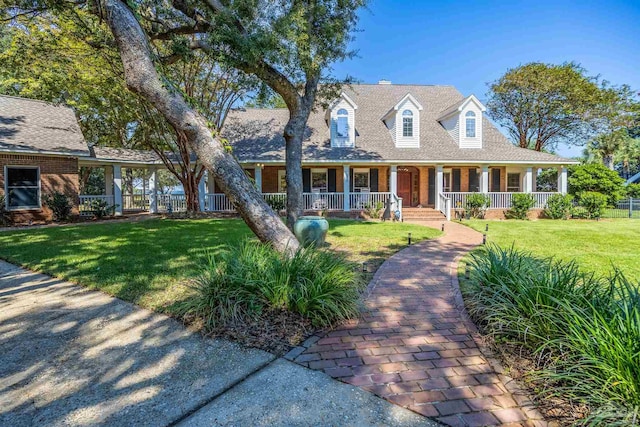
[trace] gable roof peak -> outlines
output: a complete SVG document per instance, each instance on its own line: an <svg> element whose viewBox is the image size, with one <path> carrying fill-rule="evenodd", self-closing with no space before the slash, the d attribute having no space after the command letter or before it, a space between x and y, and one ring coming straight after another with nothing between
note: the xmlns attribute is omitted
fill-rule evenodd
<svg viewBox="0 0 640 427"><path fill-rule="evenodd" d="M458 102L457 102L443 112L437 120L440 121L460 112L470 103L474 103L482 112L486 112L486 107L479 100L475 95L471 94L469 96Z"/></svg>

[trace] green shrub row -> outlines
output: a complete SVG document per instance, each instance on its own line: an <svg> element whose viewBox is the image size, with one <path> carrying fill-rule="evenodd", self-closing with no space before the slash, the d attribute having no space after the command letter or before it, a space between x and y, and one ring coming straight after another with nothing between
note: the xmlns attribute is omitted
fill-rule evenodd
<svg viewBox="0 0 640 427"><path fill-rule="evenodd" d="M590 409L590 419L586 421L595 425L631 425L640 410L640 292L637 284L632 286L620 273L608 278L582 273L575 263L536 258L528 253L491 246L473 255L471 262L471 279L463 283L463 292L470 315L500 342L504 341L525 347L539 364L539 370L531 374L540 381L542 397L556 395L588 405Z"/></svg>
<svg viewBox="0 0 640 427"><path fill-rule="evenodd" d="M229 247L217 256L209 256L205 269L193 284L194 296L179 306L178 311L182 316L200 318L208 328L215 328L240 323L271 310L285 310L297 313L307 318L316 326L327 326L356 315L362 282L361 276L353 264L346 261L344 257L322 249L305 248L289 259L266 245L251 241L246 241L238 245Z"/></svg>

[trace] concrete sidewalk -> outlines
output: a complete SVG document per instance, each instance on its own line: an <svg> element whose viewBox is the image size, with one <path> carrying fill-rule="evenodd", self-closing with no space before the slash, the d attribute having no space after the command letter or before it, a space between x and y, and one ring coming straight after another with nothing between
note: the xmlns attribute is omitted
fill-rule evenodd
<svg viewBox="0 0 640 427"><path fill-rule="evenodd" d="M182 426L271 425L435 426L432 421L390 403L356 387L335 381L323 373L309 370L259 350L244 348L228 341L207 339L171 319L98 292L18 268L0 260L0 425L15 426L109 425L164 426L178 424Z"/></svg>

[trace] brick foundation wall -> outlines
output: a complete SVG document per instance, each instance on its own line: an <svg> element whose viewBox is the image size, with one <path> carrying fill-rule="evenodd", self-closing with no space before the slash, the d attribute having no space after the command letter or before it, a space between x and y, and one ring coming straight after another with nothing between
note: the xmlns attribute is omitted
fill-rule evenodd
<svg viewBox="0 0 640 427"><path fill-rule="evenodd" d="M41 199L46 195L56 192L60 192L69 196L73 206L73 214L78 215L79 174L78 158L30 155L0 154L0 194L5 194L5 166L38 166L40 170L40 180L41 186L40 193ZM11 219L16 223L26 223L30 221L46 221L51 219L51 211L44 206L40 209L15 211L11 212Z"/></svg>

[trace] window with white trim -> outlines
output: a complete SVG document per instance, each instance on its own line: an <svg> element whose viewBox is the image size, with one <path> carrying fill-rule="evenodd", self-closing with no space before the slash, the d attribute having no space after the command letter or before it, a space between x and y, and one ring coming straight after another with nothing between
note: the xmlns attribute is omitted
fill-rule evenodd
<svg viewBox="0 0 640 427"><path fill-rule="evenodd" d="M40 200L40 174L39 167L23 166L5 166L5 186L6 202L7 208L11 210L28 209L37 209L41 207Z"/></svg>
<svg viewBox="0 0 640 427"><path fill-rule="evenodd" d="M507 191L510 192L519 192L521 191L520 186L520 173L508 173L507 176Z"/></svg>
<svg viewBox="0 0 640 427"><path fill-rule="evenodd" d="M349 136L348 115L348 111L345 109L339 109L337 113L337 120L336 135L341 138L348 138Z"/></svg>
<svg viewBox="0 0 640 427"><path fill-rule="evenodd" d="M286 170L278 170L278 192L281 193L285 193L287 188L286 179Z"/></svg>
<svg viewBox="0 0 640 427"><path fill-rule="evenodd" d="M403 137L413 137L413 112L410 110L404 110L402 114L403 132Z"/></svg>
<svg viewBox="0 0 640 427"><path fill-rule="evenodd" d="M328 192L328 169L311 169L311 188L312 192Z"/></svg>
<svg viewBox="0 0 640 427"><path fill-rule="evenodd" d="M370 169L366 168L354 168L353 179L353 186L354 192L361 192L365 191L365 192L370 190Z"/></svg>
<svg viewBox="0 0 640 427"><path fill-rule="evenodd" d="M476 114L472 111L468 111L465 115L465 134L467 138L475 138L476 136Z"/></svg>

